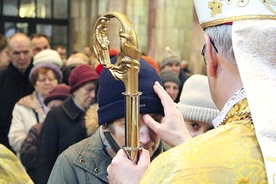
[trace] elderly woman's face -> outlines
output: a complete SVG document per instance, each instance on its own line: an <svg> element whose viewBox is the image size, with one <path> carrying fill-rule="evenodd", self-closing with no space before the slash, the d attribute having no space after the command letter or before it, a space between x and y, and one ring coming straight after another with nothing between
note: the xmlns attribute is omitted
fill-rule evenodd
<svg viewBox="0 0 276 184"><path fill-rule="evenodd" d="M86 83L76 90L75 89L74 94L73 92L75 102L80 106L85 109L87 109L91 104L95 102L96 84L94 81L91 81Z"/></svg>
<svg viewBox="0 0 276 184"><path fill-rule="evenodd" d="M54 87L58 85L58 81L56 76L54 72L51 70L49 70L44 73L38 73L38 77L36 81L34 86L35 90L36 91L43 97L44 97L49 94L49 93Z"/></svg>

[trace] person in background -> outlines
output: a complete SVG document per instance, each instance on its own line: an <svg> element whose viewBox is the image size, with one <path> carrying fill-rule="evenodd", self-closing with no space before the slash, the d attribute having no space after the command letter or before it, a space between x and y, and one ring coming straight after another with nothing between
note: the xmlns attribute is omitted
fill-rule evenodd
<svg viewBox="0 0 276 184"><path fill-rule="evenodd" d="M11 62L6 68L0 71L0 132L0 143L4 145L8 148L12 150L9 144L8 135L11 123L12 115L12 111L15 104L19 99L23 97L32 93L34 89L30 82L28 77L31 70L33 66L31 62L32 55L31 44L30 38L25 34L21 33L17 33L13 35L8 39L8 54L10 58Z"/></svg>
<svg viewBox="0 0 276 184"><path fill-rule="evenodd" d="M7 39L4 35L0 34L0 70L4 69L5 68L9 65L10 61L8 54L8 49L7 44L8 46Z"/></svg>
<svg viewBox="0 0 276 184"><path fill-rule="evenodd" d="M125 90L123 82L116 80L112 75L109 70L105 69L101 73L99 81L98 102L99 107L98 114L98 123L100 127L92 136L70 147L61 154L59 156L51 173L48 183L70 184L71 183L95 183L99 184L104 183L108 183L107 176L107 167L120 148L125 145L125 111L124 106L125 102L125 98L122 94ZM155 81L161 82L160 77L152 66L143 59L140 60L139 83L139 89L142 93L140 97L140 142L141 146L149 151L151 159L152 160L157 156L164 151L164 150L161 140L144 122L141 115L149 113L156 121L161 122L163 115L163 109L160 100L154 92L152 86ZM114 63L116 60L116 56L111 62Z"/></svg>
<svg viewBox="0 0 276 184"><path fill-rule="evenodd" d="M58 52L61 58L62 62L62 68L66 65L67 57L67 53L66 48L62 45L58 45L55 50Z"/></svg>
<svg viewBox="0 0 276 184"><path fill-rule="evenodd" d="M48 109L44 102L45 97L48 95L50 91L62 81L62 74L59 68L55 64L51 63L50 56L48 62L38 64L33 67L29 75L29 80L34 87L35 91L31 94L21 98L15 105L12 112L12 120L11 125L8 136L9 142L13 149L16 153L19 158L20 154L20 150L21 146L27 135L29 131L32 126L38 123L42 123L44 120L48 111Z"/></svg>
<svg viewBox="0 0 276 184"><path fill-rule="evenodd" d="M91 48L90 46L85 46L87 47L84 47L83 53L89 58L90 57L92 53Z"/></svg>
<svg viewBox="0 0 276 184"><path fill-rule="evenodd" d="M63 83L68 84L69 84L68 79L70 74L74 68L80 65L85 64L89 64L89 58L83 53L82 53L79 52L69 57L64 68L63 69L63 74L64 78L63 79Z"/></svg>
<svg viewBox="0 0 276 184"><path fill-rule="evenodd" d="M43 50L48 49L50 49L50 45L48 37L46 35L38 33L36 33L31 35L31 41L33 57L37 54Z"/></svg>
<svg viewBox="0 0 276 184"><path fill-rule="evenodd" d="M89 66L89 58L83 53L77 52L79 53L73 54L75 55L70 56L66 62L66 66L70 66L75 67L81 64L88 64Z"/></svg>
<svg viewBox="0 0 276 184"><path fill-rule="evenodd" d="M208 79L205 75L194 74L186 81L183 87L179 102L176 104L178 108L182 114L187 128L191 136L194 137L204 133L214 128L212 122L219 114L219 111L213 101L210 92L209 88Z"/></svg>
<svg viewBox="0 0 276 184"><path fill-rule="evenodd" d="M189 69L189 65L188 61L184 60L182 60L181 62L180 60L180 65L181 71L185 72L189 77L191 75L191 71Z"/></svg>
<svg viewBox="0 0 276 184"><path fill-rule="evenodd" d="M171 49L172 48L166 47L164 53L164 57L160 63L160 70L161 72L165 70L169 70L177 74L178 77L180 81L179 92L177 97L175 101L178 102L179 100L182 89L185 82L189 77L189 75L188 75L180 69L180 60L179 56Z"/></svg>
<svg viewBox="0 0 276 184"><path fill-rule="evenodd" d="M35 170L37 159L37 148L39 140L40 133L43 125L43 123L39 123L33 126L32 126L28 133L26 138L23 142L20 151L20 159L27 172L31 178L35 181L36 174ZM64 84L60 84L56 86L55 86L53 90L46 96L44 100L44 104L47 105L47 106L49 110L58 106L71 95L69 91L70 87Z"/></svg>
<svg viewBox="0 0 276 184"><path fill-rule="evenodd" d="M38 164L36 168L37 174L37 182L42 184L47 183L50 173L55 162L59 154L70 146L88 137L87 132L85 126L85 121L84 117L87 110L92 104L96 102L96 86L98 79L98 74L87 64L77 66L70 74L69 79L70 92L72 95L67 99L59 106L49 111L43 125L40 136L38 148Z"/></svg>
<svg viewBox="0 0 276 184"><path fill-rule="evenodd" d="M33 184L33 182L25 170L25 169L18 158L15 156L13 152L4 146L5 145L0 144L0 183L8 183L27 184Z"/></svg>
<svg viewBox="0 0 276 184"><path fill-rule="evenodd" d="M167 70L160 72L160 76L162 80L162 81L165 91L169 94L172 99L172 100L176 102L179 91L180 81L177 75L174 73L168 70Z"/></svg>

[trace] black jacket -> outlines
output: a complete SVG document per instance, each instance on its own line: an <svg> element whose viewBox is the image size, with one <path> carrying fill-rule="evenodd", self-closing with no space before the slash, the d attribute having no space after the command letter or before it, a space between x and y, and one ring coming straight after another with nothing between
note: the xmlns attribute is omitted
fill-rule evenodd
<svg viewBox="0 0 276 184"><path fill-rule="evenodd" d="M34 180L36 175L35 170L36 165L37 161L37 150L39 139L40 134L43 124L44 123L39 123L35 125L29 130L29 131L26 138L22 144L20 151L20 159L30 177Z"/></svg>
<svg viewBox="0 0 276 184"><path fill-rule="evenodd" d="M74 103L72 97L71 97L66 100L59 106L49 111L44 122L41 132L40 137L38 148L38 159L36 171L38 176L36 182L37 183L42 184L47 183L48 178L51 172L53 166L59 154L72 145L88 137L87 136L84 118L85 112L78 108Z"/></svg>
<svg viewBox="0 0 276 184"><path fill-rule="evenodd" d="M23 97L32 93L34 89L32 85L30 83L28 78L30 71L33 66L31 63L24 73L20 73L13 65L14 64L10 63L7 68L0 71L0 143L3 144L10 149L11 149L8 139L8 133L10 128L12 116L12 111L15 104L19 99Z"/></svg>
<svg viewBox="0 0 276 184"><path fill-rule="evenodd" d="M178 95L176 100L175 101L175 102L179 102L182 91L183 86L185 82L189 77L189 75L183 71L181 70L180 69L179 80L180 78L180 83Z"/></svg>

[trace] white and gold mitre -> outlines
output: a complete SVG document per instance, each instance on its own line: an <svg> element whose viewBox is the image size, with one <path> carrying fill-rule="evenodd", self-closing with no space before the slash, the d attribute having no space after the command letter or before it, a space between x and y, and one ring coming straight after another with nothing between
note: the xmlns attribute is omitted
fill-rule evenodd
<svg viewBox="0 0 276 184"><path fill-rule="evenodd" d="M198 18L201 25L203 29L209 27L231 22L238 20L263 19L276 19L275 15L276 11L275 4L276 6L276 0L194 0L194 5L197 12Z"/></svg>

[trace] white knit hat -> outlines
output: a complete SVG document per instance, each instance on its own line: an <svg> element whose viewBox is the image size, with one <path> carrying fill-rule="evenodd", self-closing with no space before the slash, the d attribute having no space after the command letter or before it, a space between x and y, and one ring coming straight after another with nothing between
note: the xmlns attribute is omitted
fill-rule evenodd
<svg viewBox="0 0 276 184"><path fill-rule="evenodd" d="M33 65L35 65L39 63L50 62L57 65L60 69L62 65L62 61L60 56L58 52L54 50L49 49L45 49L47 50L44 50L35 55L34 58Z"/></svg>
<svg viewBox="0 0 276 184"><path fill-rule="evenodd" d="M212 124L212 120L218 116L219 115L219 111L213 101L210 94L209 86L207 77L203 75L195 74L188 78L184 84L180 98L180 100L177 104L177 106L184 118L184 120L188 120L193 121L207 123Z"/></svg>

